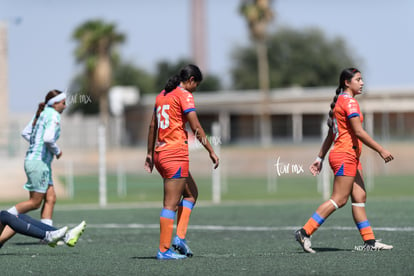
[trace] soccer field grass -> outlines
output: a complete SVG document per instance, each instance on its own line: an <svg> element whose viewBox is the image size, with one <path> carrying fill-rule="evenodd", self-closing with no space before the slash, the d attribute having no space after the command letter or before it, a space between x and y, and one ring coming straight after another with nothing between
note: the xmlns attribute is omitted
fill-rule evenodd
<svg viewBox="0 0 414 276"><path fill-rule="evenodd" d="M184 260L174 261L159 261L155 259L159 237L159 217L160 207L113 206L105 209L84 207L73 205L58 205L55 215L55 224L60 225L67 224L74 225L84 219L89 223L76 247L59 246L54 248L39 244L37 240L19 235L6 243L0 251L1 275L349 275L358 274L391 275L413 275L412 251L414 234L414 223L413 219L414 199L374 199L368 201L367 208L368 216L377 238L395 246L392 251L363 252L356 250L363 243L353 222L349 204L332 215L312 237L313 246L317 254L305 254L294 239L293 232L305 222L321 202L317 200L305 202L298 200L292 202L259 204L231 204L213 205L207 202L202 202L194 209L191 219L187 239L195 257ZM37 217L39 213L33 212L32 216Z"/></svg>
<svg viewBox="0 0 414 276"><path fill-rule="evenodd" d="M268 180L264 177L258 177L240 176L222 180L222 195L221 197L223 201L263 201L312 200L319 200L322 196L320 191L318 192L317 178L312 176L299 176L279 177L273 185L274 190L269 191L268 186ZM107 180L107 200L109 203L142 202L154 201L159 203L162 199L163 191L162 179L158 174L147 175L125 175L125 182L126 196L118 196L117 175L108 175ZM373 197L400 198L403 197L414 197L414 175L386 175L373 178L374 187L368 191L368 198ZM80 175L74 177L74 198L71 200L59 199L60 202L73 204L84 203L99 203L99 179L97 175ZM195 177L199 191L199 200L212 200L212 195L211 178L205 177ZM66 179L62 179L64 183Z"/></svg>

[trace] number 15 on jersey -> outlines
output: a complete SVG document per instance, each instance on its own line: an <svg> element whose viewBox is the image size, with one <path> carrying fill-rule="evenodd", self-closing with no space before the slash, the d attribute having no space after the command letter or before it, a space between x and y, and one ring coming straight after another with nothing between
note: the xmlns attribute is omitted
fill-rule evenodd
<svg viewBox="0 0 414 276"><path fill-rule="evenodd" d="M168 128L169 124L169 116L167 112L170 108L170 105L164 105L162 106L158 106L157 111L158 128L164 129Z"/></svg>

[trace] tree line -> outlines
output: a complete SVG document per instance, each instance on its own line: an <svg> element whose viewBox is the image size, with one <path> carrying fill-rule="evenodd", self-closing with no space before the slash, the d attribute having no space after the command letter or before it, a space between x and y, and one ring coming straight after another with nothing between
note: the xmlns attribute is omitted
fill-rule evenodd
<svg viewBox="0 0 414 276"><path fill-rule="evenodd" d="M219 92L225 89L243 90L260 89L261 73L263 76L260 60L260 50L266 49L265 62L267 63L268 89L295 86L311 87L336 85L338 73L345 67L360 65L344 39L340 37L328 38L322 30L316 28L296 29L288 27L279 27L275 31L264 34L263 27L254 26L254 20L263 20L259 15L265 17L267 25L273 15L256 9L261 8L259 0L242 1L240 12L245 18L252 37L252 43L244 47L235 47L230 57L231 63L230 74L231 78L229 87L223 87L221 77L213 74L207 74L198 90ZM79 25L73 32L72 39L76 42L75 57L83 70L74 76L70 86L70 91L87 95L93 99L90 105L72 105L70 112L81 112L85 114L95 114L100 112L101 120L105 123L109 115L108 106L108 92L110 87L116 85L137 87L142 94L155 94L160 92L168 78L179 71L185 64L192 63L191 57L174 60L161 60L157 62L155 73L151 73L132 62L124 60L116 48L126 40L127 35L118 31L116 24L99 19L93 19ZM255 35L255 31L263 32ZM265 8L270 9L270 5Z"/></svg>

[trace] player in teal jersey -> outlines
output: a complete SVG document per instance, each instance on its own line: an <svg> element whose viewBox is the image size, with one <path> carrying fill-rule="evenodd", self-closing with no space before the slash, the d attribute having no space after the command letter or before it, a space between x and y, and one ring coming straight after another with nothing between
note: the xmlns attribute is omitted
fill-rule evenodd
<svg viewBox="0 0 414 276"><path fill-rule="evenodd" d="M29 191L29 200L21 202L9 209L8 212L15 215L26 213L32 210L36 210L42 206L41 214L42 222L49 225L53 224L52 218L54 206L56 201L56 195L53 185L51 165L54 155L58 159L62 156L62 152L56 143L60 135L60 115L66 107L66 94L58 90L52 90L47 93L44 102L40 103L35 116L25 128L22 133L23 138L30 143L26 156L24 166L27 178L27 182L23 187ZM9 228L4 230L0 238L0 242L11 237L15 233Z"/></svg>

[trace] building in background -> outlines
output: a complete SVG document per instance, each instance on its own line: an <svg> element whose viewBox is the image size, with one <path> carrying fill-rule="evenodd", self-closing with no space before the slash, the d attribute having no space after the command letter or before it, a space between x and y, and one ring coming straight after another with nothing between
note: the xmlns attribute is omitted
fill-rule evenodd
<svg viewBox="0 0 414 276"><path fill-rule="evenodd" d="M291 143L300 143L308 141L319 141L326 126L326 121L330 103L335 91L333 87L306 88L294 87L296 88L278 89L272 90L270 94L269 107L272 126L272 143L286 142ZM211 133L211 127L214 122L219 122L221 129L221 142L235 144L241 143L260 144L260 116L263 103L260 91L226 91L219 93L204 93L198 92L194 93L197 111L200 120L207 133ZM371 90L358 97L364 117L365 129L372 135L382 140L398 140L411 139L414 135L414 88L409 89L383 89ZM156 95L142 97L137 105L131 106L125 111L127 132L130 139L130 143L143 146L146 142L148 124L152 114L153 103Z"/></svg>

